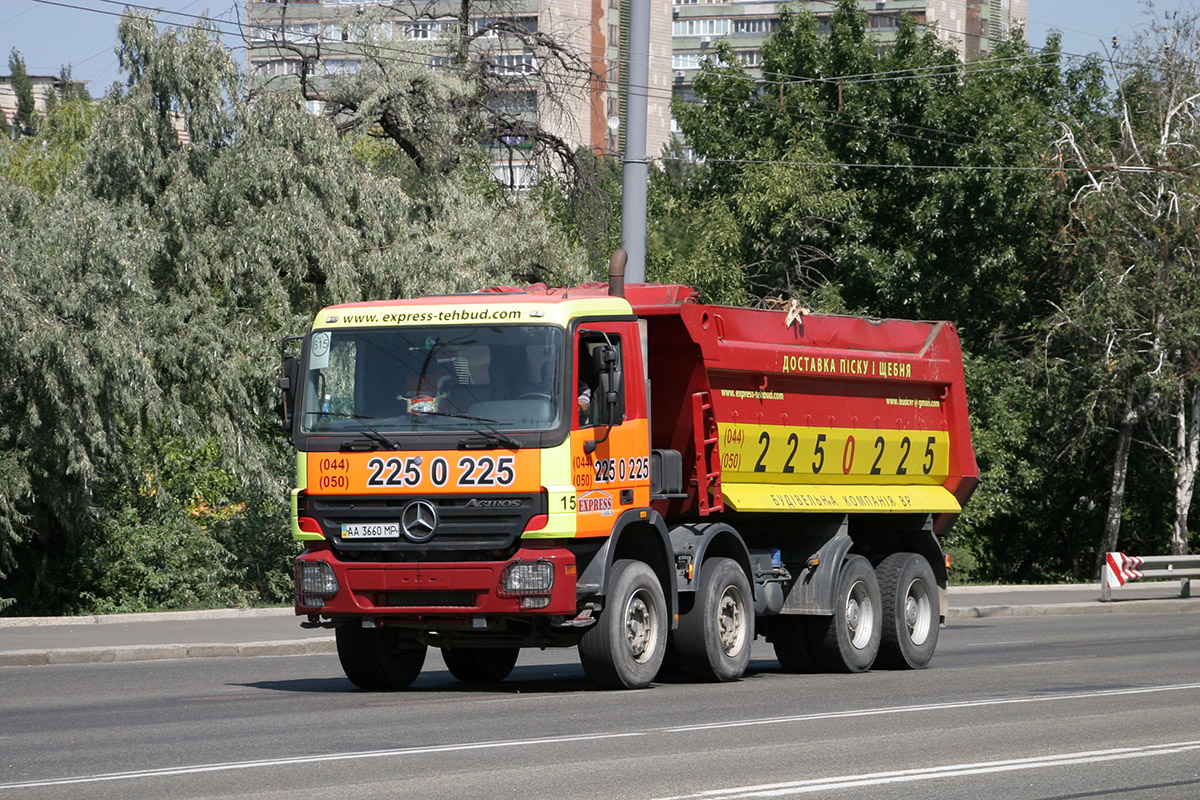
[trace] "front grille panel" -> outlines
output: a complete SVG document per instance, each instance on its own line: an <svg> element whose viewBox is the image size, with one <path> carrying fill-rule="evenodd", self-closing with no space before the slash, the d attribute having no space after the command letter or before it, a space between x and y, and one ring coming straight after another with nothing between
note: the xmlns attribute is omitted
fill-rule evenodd
<svg viewBox="0 0 1200 800"><path fill-rule="evenodd" d="M373 551L497 551L512 548L534 514L546 513L545 493L477 496L462 495L418 497L340 496L336 497L306 496L301 515L316 518L324 533L336 550L368 552ZM430 539L416 543L405 536L402 529L398 537L363 539L342 537L342 525L358 523L400 523L406 507L415 500L426 500L436 509L438 523Z"/></svg>

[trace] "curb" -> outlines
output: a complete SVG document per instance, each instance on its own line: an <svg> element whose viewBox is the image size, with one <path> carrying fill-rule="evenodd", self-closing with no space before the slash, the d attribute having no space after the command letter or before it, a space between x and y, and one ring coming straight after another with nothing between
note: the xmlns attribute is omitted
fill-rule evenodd
<svg viewBox="0 0 1200 800"><path fill-rule="evenodd" d="M1029 605L995 605L951 607L947 610L946 619L968 619L994 617L1030 617L1089 614L1120 614L1190 612L1200 611L1200 598L1182 599L1145 599L1118 601Z"/></svg>
<svg viewBox="0 0 1200 800"><path fill-rule="evenodd" d="M112 663L191 658L317 655L337 653L334 637L323 638L228 644L217 643L195 644L136 645L114 647L94 647L46 650L23 650L0 652L0 666L33 666L71 664Z"/></svg>
<svg viewBox="0 0 1200 800"><path fill-rule="evenodd" d="M293 606L288 607L149 612L87 615L58 617L0 617L0 628L9 627L33 627L167 621L182 621L239 618L278 617L295 617Z"/></svg>

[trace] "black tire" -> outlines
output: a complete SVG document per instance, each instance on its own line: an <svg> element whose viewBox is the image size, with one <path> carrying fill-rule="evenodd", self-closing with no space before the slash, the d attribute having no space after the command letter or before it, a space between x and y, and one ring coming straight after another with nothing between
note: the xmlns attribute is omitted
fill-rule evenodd
<svg viewBox="0 0 1200 800"><path fill-rule="evenodd" d="M483 684L500 682L509 676L519 656L520 648L516 647L486 648L452 648L442 647L441 652L447 667L453 676L462 682Z"/></svg>
<svg viewBox="0 0 1200 800"><path fill-rule="evenodd" d="M339 660L346 675L355 686L368 691L397 691L407 688L418 676L424 663L427 647L403 636L400 631L390 628L363 628L357 624L339 626L335 632Z"/></svg>
<svg viewBox="0 0 1200 800"><path fill-rule="evenodd" d="M807 641L807 622L809 617L798 615L777 615L769 618L769 629L777 660L785 673L811 673L817 671Z"/></svg>
<svg viewBox="0 0 1200 800"><path fill-rule="evenodd" d="M373 638L374 630L361 628L356 622L339 626L335 630L336 647L340 663L346 676L356 687L369 691L380 691L385 688L383 678L375 662Z"/></svg>
<svg viewBox="0 0 1200 800"><path fill-rule="evenodd" d="M747 576L735 560L719 557L704 560L692 609L680 617L679 625L673 636L681 667L685 676L694 681L714 682L735 681L743 675L749 663L751 646L755 636L755 621L753 601Z"/></svg>
<svg viewBox="0 0 1200 800"><path fill-rule="evenodd" d="M805 623L809 649L815 665L821 672L863 672L870 669L878 655L882 630L881 599L876 574L868 561L861 556L853 555L844 560L838 575L834 600L834 614L830 617L808 617Z"/></svg>
<svg viewBox="0 0 1200 800"><path fill-rule="evenodd" d="M587 676L596 687L604 689L644 688L654 680L664 659L669 631L664 594L657 577L648 565L636 560L622 559L613 563L604 608L597 622L581 634L579 644L580 659Z"/></svg>
<svg viewBox="0 0 1200 800"><path fill-rule="evenodd" d="M936 648L940 622L940 606L936 581L931 565L923 556L911 553L897 553L887 557L875 568L880 588L883 625L880 652L876 662L878 666L893 669L921 669L929 664Z"/></svg>

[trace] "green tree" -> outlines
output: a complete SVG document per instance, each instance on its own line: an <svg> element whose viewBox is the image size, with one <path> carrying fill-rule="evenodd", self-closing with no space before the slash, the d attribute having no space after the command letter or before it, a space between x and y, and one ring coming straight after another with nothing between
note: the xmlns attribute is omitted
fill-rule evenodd
<svg viewBox="0 0 1200 800"><path fill-rule="evenodd" d="M1116 549L1123 521L1129 518L1128 499L1141 508L1157 506L1155 476L1129 499L1130 458L1139 429L1150 433L1148 457L1165 456L1165 464L1159 467L1173 486L1168 537L1164 536L1174 554L1188 551L1188 520L1200 454L1200 273L1197 269L1200 252L1200 181L1191 168L1200 145L1200 84L1191 68L1200 52L1196 13L1157 17L1126 51L1129 61L1118 67L1119 93L1116 122L1107 128L1088 130L1071 121L1063 122L1060 145L1064 160L1081 168L1088 178L1075 196L1063 245L1076 270L1077 282L1050 324L1048 340L1055 363L1054 379L1077 383L1105 434L1096 447L1112 448L1106 519L1095 562L1100 569L1105 552ZM1103 459L1095 449L1080 455ZM1142 528L1142 538L1160 538Z"/></svg>
<svg viewBox="0 0 1200 800"><path fill-rule="evenodd" d="M301 96L286 92L245 102L236 66L210 30L158 33L151 20L134 15L122 19L117 50L130 79L103 98L80 164L45 197L5 177L13 192L0 192L0 292L10 312L0 324L16 345L0 355L0 474L8 477L0 491L0 538L4 594L20 601L10 612L117 609L281 599L288 590L285 486L293 469L277 425L278 340L305 327L317 309L328 302L473 289L504 282L536 264L550 279L571 278L582 261L555 233L537 204L500 191L488 174L467 164L428 177L416 195L402 177L379 167L389 162L378 141L307 114Z"/></svg>
<svg viewBox="0 0 1200 800"><path fill-rule="evenodd" d="M91 127L99 112L99 104L89 98L77 98L56 105L49 110L36 137L21 137L5 147L0 145L0 174L12 180L26 185L43 195L53 195L61 180L83 161L85 145L91 132Z"/></svg>
<svg viewBox="0 0 1200 800"><path fill-rule="evenodd" d="M35 97L31 79L27 71L24 59L15 48L10 53L8 64L13 88L17 103L14 122L14 126L20 135L29 136L36 132L38 124Z"/></svg>

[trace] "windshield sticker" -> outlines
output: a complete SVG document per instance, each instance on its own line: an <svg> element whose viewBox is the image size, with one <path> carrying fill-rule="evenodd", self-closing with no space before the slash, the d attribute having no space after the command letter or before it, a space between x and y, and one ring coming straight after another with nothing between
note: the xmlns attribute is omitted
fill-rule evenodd
<svg viewBox="0 0 1200 800"><path fill-rule="evenodd" d="M327 331L320 331L312 335L310 351L310 369L323 369L328 367L330 354L330 344L331 334Z"/></svg>

